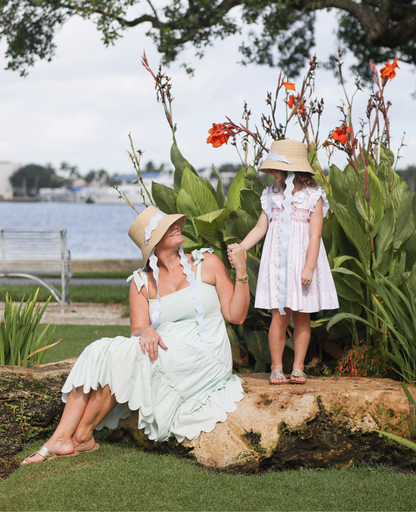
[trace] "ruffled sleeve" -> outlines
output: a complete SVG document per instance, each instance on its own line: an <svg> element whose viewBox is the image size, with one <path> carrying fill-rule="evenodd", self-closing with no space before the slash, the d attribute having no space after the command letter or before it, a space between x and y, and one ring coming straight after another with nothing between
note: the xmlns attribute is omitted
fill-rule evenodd
<svg viewBox="0 0 416 512"><path fill-rule="evenodd" d="M208 253L213 253L213 249L211 248L200 248L202 249L192 251L191 256L192 254L194 265L197 266L204 258L203 253L210 252Z"/></svg>
<svg viewBox="0 0 416 512"><path fill-rule="evenodd" d="M141 273L145 271L145 267L143 267L133 272L133 274L129 276L126 280L126 282L130 282L133 278L137 288L137 289L140 293L141 288L147 284L145 282L141 275Z"/></svg>
<svg viewBox="0 0 416 512"><path fill-rule="evenodd" d="M263 211L267 212L269 204L269 188L271 187L268 187L264 189L260 198L261 206Z"/></svg>
<svg viewBox="0 0 416 512"><path fill-rule="evenodd" d="M313 190L310 196L309 201L309 217L312 212L314 212L317 203L320 198L322 199L323 211L323 217L325 218L326 214L328 213L329 207L328 200L327 202L325 191L320 187L316 188L318 189L311 189Z"/></svg>

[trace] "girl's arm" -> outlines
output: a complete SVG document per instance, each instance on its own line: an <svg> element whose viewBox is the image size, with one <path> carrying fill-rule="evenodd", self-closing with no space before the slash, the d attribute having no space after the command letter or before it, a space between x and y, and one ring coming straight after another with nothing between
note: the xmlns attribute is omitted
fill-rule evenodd
<svg viewBox="0 0 416 512"><path fill-rule="evenodd" d="M317 203L315 209L310 215L309 234L309 241L307 255L305 265L301 273L301 285L309 285L312 280L313 272L315 268L319 252L323 221L323 210L322 199L320 198Z"/></svg>
<svg viewBox="0 0 416 512"><path fill-rule="evenodd" d="M260 241L265 235L267 231L268 227L268 222L267 215L263 210L255 227L253 228L239 245L247 251ZM231 244L227 246L227 255L230 263L233 268L236 268L233 261L231 247L236 247L237 244Z"/></svg>
<svg viewBox="0 0 416 512"><path fill-rule="evenodd" d="M251 249L255 245L264 237L267 231L268 227L268 222L267 215L263 210L255 227L251 230L241 243L242 246L247 250Z"/></svg>

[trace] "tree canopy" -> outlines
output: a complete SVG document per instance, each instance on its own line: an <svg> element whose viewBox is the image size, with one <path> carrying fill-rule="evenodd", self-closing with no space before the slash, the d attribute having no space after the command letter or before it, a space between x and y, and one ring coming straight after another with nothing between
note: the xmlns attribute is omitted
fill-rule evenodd
<svg viewBox="0 0 416 512"><path fill-rule="evenodd" d="M7 41L6 57L8 61L8 69L17 70L24 75L37 59L51 60L55 52L54 34L70 17L77 16L93 21L102 34L104 45L112 44L129 28L144 25L162 53L164 63L173 62L186 45L195 47L197 56L201 57L206 46L219 39L241 32L243 25L250 28L250 35L240 48L244 63L255 63L282 67L289 76L296 77L306 60L310 58L314 44L316 11L335 9L338 16L338 37L340 46L352 51L358 60L357 68L366 77L369 58L378 63L394 57L411 64L416 64L416 0L172 0L165 0L154 5L151 0L0 0L0 37Z"/></svg>
<svg viewBox="0 0 416 512"><path fill-rule="evenodd" d="M56 175L55 170L49 165L46 167L35 164L28 164L15 171L9 178L11 183L14 188L22 187L29 191L32 195L36 194L39 188L55 188L63 185L63 179Z"/></svg>

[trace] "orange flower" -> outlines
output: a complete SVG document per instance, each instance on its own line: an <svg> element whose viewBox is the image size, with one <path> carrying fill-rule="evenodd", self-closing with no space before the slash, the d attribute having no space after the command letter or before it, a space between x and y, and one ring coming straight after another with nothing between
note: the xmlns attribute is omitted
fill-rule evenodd
<svg viewBox="0 0 416 512"><path fill-rule="evenodd" d="M283 82L284 87L285 85L286 90L291 90L295 91L295 84L288 82Z"/></svg>
<svg viewBox="0 0 416 512"><path fill-rule="evenodd" d="M330 137L332 139L339 142L344 145L348 142L349 135L351 132L352 128L344 124L341 128L337 128L332 134Z"/></svg>
<svg viewBox="0 0 416 512"><path fill-rule="evenodd" d="M397 56L391 64L390 63L389 59L387 64L386 62L385 67L384 67L380 70L380 74L383 79L385 80L390 79L390 80L396 76L395 69L396 68L400 69L397 63Z"/></svg>
<svg viewBox="0 0 416 512"><path fill-rule="evenodd" d="M208 137L206 142L209 144L210 143L215 147L221 147L224 143L228 143L228 138L234 134L233 128L228 125L228 123L223 123L217 124L213 123L213 127L209 130L210 136Z"/></svg>
<svg viewBox="0 0 416 512"><path fill-rule="evenodd" d="M306 109L304 107L300 107L302 108L299 108L298 112L301 116L302 115L306 114Z"/></svg>
<svg viewBox="0 0 416 512"><path fill-rule="evenodd" d="M294 95L290 95L288 101L286 102L289 108L292 109L296 100L295 96Z"/></svg>

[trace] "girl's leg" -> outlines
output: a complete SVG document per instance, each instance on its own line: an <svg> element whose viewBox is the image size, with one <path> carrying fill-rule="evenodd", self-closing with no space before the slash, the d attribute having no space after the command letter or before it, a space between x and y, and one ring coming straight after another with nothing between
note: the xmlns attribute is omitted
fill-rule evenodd
<svg viewBox="0 0 416 512"><path fill-rule="evenodd" d="M309 313L304 313L296 311L292 311L294 326L294 343L295 355L293 369L298 369L303 371L304 367L304 362L309 344L311 332L310 321L310 317ZM303 383L305 382L305 378L292 376L291 380L296 382Z"/></svg>
<svg viewBox="0 0 416 512"><path fill-rule="evenodd" d="M93 435L93 432L96 427L109 413L116 406L117 402L115 396L111 394L110 388L107 384L104 388L100 387L96 390L91 391L88 403L73 435L73 441L75 450L80 452L88 450L94 447L95 443Z"/></svg>
<svg viewBox="0 0 416 512"><path fill-rule="evenodd" d="M72 438L84 413L89 400L90 394L84 394L81 387L70 392L59 424L52 436L46 443L47 448L58 455L67 455L73 453L75 450ZM26 458L23 462L25 464L41 462L45 459L40 454L36 453L34 455Z"/></svg>
<svg viewBox="0 0 416 512"><path fill-rule="evenodd" d="M272 361L271 369L272 373L276 370L283 370L282 360L286 339L286 330L289 323L291 310L289 308L285 308L286 315L281 315L278 309L272 309L272 320L269 332L269 344ZM271 384L279 384L287 382L285 378L280 379L271 379Z"/></svg>

